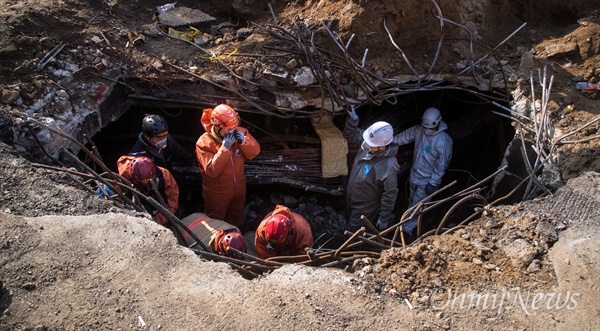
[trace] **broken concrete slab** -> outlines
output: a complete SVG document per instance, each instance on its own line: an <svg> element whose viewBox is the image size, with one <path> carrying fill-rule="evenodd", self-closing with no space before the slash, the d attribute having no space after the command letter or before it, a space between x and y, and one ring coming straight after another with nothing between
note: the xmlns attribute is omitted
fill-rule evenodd
<svg viewBox="0 0 600 331"><path fill-rule="evenodd" d="M546 46L543 50L547 58L553 57L557 58L566 56L574 54L578 51L579 47L576 42L570 42L566 43L558 43Z"/></svg>
<svg viewBox="0 0 600 331"><path fill-rule="evenodd" d="M158 15L158 19L160 23L172 27L184 27L197 25L207 23L211 23L216 22L216 18L213 17L199 10L183 7L177 7L164 12L163 12Z"/></svg>

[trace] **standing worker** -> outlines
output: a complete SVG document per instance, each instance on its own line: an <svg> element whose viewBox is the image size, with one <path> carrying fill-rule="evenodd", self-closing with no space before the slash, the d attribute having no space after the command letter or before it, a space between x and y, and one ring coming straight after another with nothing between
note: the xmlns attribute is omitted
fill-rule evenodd
<svg viewBox="0 0 600 331"><path fill-rule="evenodd" d="M313 243L312 231L309 224L306 219L299 214L290 211L288 207L281 205L277 205L274 210L267 215L258 226L255 235L255 244L258 257L262 259L277 256L290 256L306 254L306 249L312 247Z"/></svg>
<svg viewBox="0 0 600 331"><path fill-rule="evenodd" d="M391 144L393 137L393 128L389 123L381 121L375 123L364 130L358 128L359 119L353 107L348 113L343 133L348 142L356 144L362 142L361 146L355 158L348 180L346 192L346 205L349 209L349 216L348 231L354 232L362 226L361 214L365 216L371 222L377 219L375 226L381 231L393 225L395 217L393 213L398 193L397 182L399 167L396 157L398 149L397 145Z"/></svg>
<svg viewBox="0 0 600 331"><path fill-rule="evenodd" d="M412 207L433 193L437 190L445 173L448 168L452 153L453 141L445 131L448 127L446 123L442 121L441 113L438 108L431 107L426 109L422 117L422 121L420 125L416 125L394 136L393 142L399 145L403 145L414 142L413 164L411 168L409 180L410 190L410 194L408 204L408 208ZM403 224L403 230L408 242L412 242L416 237L415 230L418 223L418 219L412 219Z"/></svg>
<svg viewBox="0 0 600 331"><path fill-rule="evenodd" d="M147 114L142 121L142 132L140 133L136 142L132 147L128 155L135 156L145 156L150 158L158 166L166 169L172 172L172 160L184 164L196 164L192 153L185 151L183 147L172 137L169 134L167 122L160 115L152 114Z"/></svg>
<svg viewBox="0 0 600 331"><path fill-rule="evenodd" d="M244 174L244 164L246 159L254 159L260 152L260 145L247 129L239 126L239 115L229 105L221 104L213 109L204 109L201 122L206 132L200 136L196 144L196 154L203 181L203 197L205 205L205 213L212 218L223 220L241 229L244 223L243 218L246 190L246 178Z"/></svg>
<svg viewBox="0 0 600 331"><path fill-rule="evenodd" d="M166 209L174 215L178 208L179 187L170 172L166 169L161 167L156 167L150 158L143 156L133 157L135 156L121 156L117 162L118 173L127 180L132 183L135 188L147 197L151 197L158 202L164 201ZM168 218L148 203L144 201L142 203L144 207L153 217L156 222L162 225L168 225ZM160 196L156 195L155 186Z"/></svg>
<svg viewBox="0 0 600 331"><path fill-rule="evenodd" d="M243 259L243 257L238 256L234 253L228 253L227 248L231 247L244 253L247 253L247 245L245 240L238 228L226 222L208 217L206 214L197 212L187 216L181 220L202 242L205 246L211 249L214 253L231 257ZM194 239L185 231L181 229L182 236L186 244L189 248L195 243Z"/></svg>

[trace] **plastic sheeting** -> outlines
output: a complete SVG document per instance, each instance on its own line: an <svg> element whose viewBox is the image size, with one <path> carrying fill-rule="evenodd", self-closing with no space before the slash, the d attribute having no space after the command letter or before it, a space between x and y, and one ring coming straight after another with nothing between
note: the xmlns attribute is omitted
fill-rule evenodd
<svg viewBox="0 0 600 331"><path fill-rule="evenodd" d="M348 176L348 165L347 161L348 147L347 141L343 136L341 131L335 126L330 116L326 115L313 119L312 122L314 128L321 140L322 172L322 178L331 178L339 176Z"/></svg>

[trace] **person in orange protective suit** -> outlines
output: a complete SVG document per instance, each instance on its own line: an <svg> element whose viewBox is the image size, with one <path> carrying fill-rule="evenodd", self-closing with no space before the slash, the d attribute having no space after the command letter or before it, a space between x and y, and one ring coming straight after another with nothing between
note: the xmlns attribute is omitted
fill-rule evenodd
<svg viewBox="0 0 600 331"><path fill-rule="evenodd" d="M243 257L238 256L234 253L226 251L229 246L245 253L247 252L247 245L245 240L238 228L226 222L208 217L206 214L198 212L185 217L181 220L198 238L205 246L209 248L215 253L235 258L243 259ZM181 228L180 229L183 239L188 247L192 247L196 244L195 241L189 233Z"/></svg>
<svg viewBox="0 0 600 331"><path fill-rule="evenodd" d="M200 136L196 143L196 154L203 181L203 196L205 207L204 212L212 218L223 220L239 228L243 227L244 222L243 215L246 191L246 178L244 174L244 164L246 159L254 159L260 152L260 145L247 129L239 126L239 115L228 105L221 104L213 109L204 109L201 122L206 132Z"/></svg>
<svg viewBox="0 0 600 331"><path fill-rule="evenodd" d="M117 162L118 173L127 180L132 183L135 188L143 194L154 199L161 204L164 201L166 209L174 215L178 208L179 188L171 173L165 168L155 166L151 159L145 156L121 156ZM142 203L144 207L153 217L156 222L162 225L168 225L168 220L166 216L161 213L148 203L144 201ZM157 196L152 187L155 184L161 197Z"/></svg>
<svg viewBox="0 0 600 331"><path fill-rule="evenodd" d="M258 257L264 259L276 256L290 256L306 254L306 248L311 248L313 244L313 238L311 229L309 224L305 218L298 214L290 211L288 207L281 205L277 205L274 210L265 217L259 225L255 234L255 244Z"/></svg>

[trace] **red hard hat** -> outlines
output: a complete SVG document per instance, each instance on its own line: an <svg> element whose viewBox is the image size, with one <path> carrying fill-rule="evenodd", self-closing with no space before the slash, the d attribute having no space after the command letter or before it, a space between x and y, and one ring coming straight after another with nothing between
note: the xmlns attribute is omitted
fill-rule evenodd
<svg viewBox="0 0 600 331"><path fill-rule="evenodd" d="M245 253L247 252L247 245L245 240L243 236L239 233L235 231L231 231L221 236L218 243L217 247L220 254L226 255L237 258L234 254L227 254L227 248L230 247Z"/></svg>
<svg viewBox="0 0 600 331"><path fill-rule="evenodd" d="M129 165L129 174L132 181L136 186L143 186L147 185L150 181L154 179L156 175L155 167L153 162L150 158L143 156L138 156L131 161Z"/></svg>
<svg viewBox="0 0 600 331"><path fill-rule="evenodd" d="M285 215L277 214L270 217L267 221L265 225L265 237L269 244L273 245L284 244L286 240L290 230L290 221Z"/></svg>
<svg viewBox="0 0 600 331"><path fill-rule="evenodd" d="M213 109L210 120L215 126L222 128L232 129L236 127L239 123L239 116L235 110L231 107L224 104L220 104Z"/></svg>

